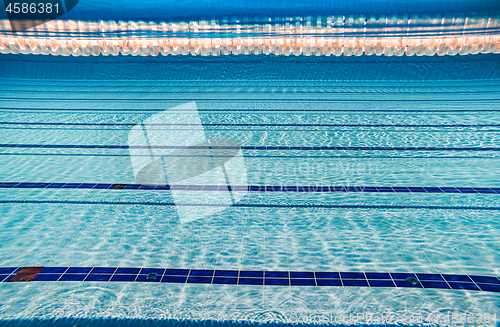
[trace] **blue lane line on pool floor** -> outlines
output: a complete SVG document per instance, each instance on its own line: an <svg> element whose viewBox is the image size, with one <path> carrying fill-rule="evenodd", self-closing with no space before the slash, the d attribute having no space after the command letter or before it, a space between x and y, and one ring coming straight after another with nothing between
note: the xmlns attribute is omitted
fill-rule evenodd
<svg viewBox="0 0 500 327"><path fill-rule="evenodd" d="M198 111L202 113L219 113L217 112L228 113L242 112L249 113L261 112L270 113L295 112L311 112L330 113L334 112L357 113L403 113L433 114L466 113L480 113L499 112L500 109L441 109L431 110L425 109L419 110L405 109L406 110L393 109L385 110L381 109L377 110L361 109L277 109L236 109L198 108ZM45 111L49 112L54 111L60 111L73 112L77 111L94 112L102 112L105 114L109 112L118 112L123 113L123 109L103 108L79 108L75 109L61 108L44 108L22 107L0 107L0 111ZM163 110L147 109L126 109L126 114L139 112L144 113L151 113L160 112ZM190 110L176 109L178 110L169 109L169 112L191 112Z"/></svg>
<svg viewBox="0 0 500 327"><path fill-rule="evenodd" d="M302 86L298 87L292 86L280 86L273 90L265 90L266 87L256 86L247 86L243 87L229 86L208 87L206 86L193 87L185 86L168 86L165 88L173 88L177 90L169 91L165 90L159 91L155 91L150 89L144 90L127 90L126 94L167 94L190 93L205 94L203 93L220 94L246 94L250 93L277 94L314 94L318 93L325 94L345 94L354 95L361 94L376 95L381 94L371 91L364 91L358 90L344 91L337 87L307 86ZM116 90L108 90L98 89L90 91L88 90L70 90L58 89L48 90L26 89L6 89L0 88L0 92L21 93L37 93L41 94L46 93L67 93L76 94L81 93L86 94L90 93L95 94L116 93ZM476 90L454 91L440 91L436 90L430 91L403 91L397 90L386 92L389 94L435 95L459 94L475 94L498 93L498 90L488 90L480 91ZM55 87L51 85L47 87ZM237 90L242 88L245 90ZM256 91L254 88L258 88Z"/></svg>
<svg viewBox="0 0 500 327"><path fill-rule="evenodd" d="M152 185L134 184L85 183L42 183L20 182L0 182L0 188L8 188L73 189L129 190L166 191L170 190L179 191L217 191L221 192L226 191L273 192L310 192L317 193L340 192L377 193L404 193L465 194L500 194L500 188L476 187L417 187L387 186L303 186L257 185L240 186L226 185L166 185L156 184Z"/></svg>
<svg viewBox="0 0 500 327"><path fill-rule="evenodd" d="M205 150L209 149L214 150L244 150L285 151L289 150L300 151L500 151L500 147L391 147L347 146L259 146L243 146L239 147L221 146L139 146L117 145L71 145L49 144L0 144L0 148L36 148L59 149L116 149L120 150L137 149L170 150Z"/></svg>
<svg viewBox="0 0 500 327"><path fill-rule="evenodd" d="M214 97L210 98L192 97L181 96L179 97L171 96L167 99L147 98L143 98L139 99L135 98L104 98L94 99L101 101L110 101L117 102L117 101L141 103L149 103L169 101L176 102L185 101L210 102L214 101L227 103L232 102L268 103L270 100L274 103L287 103L291 102L310 103L362 103L366 102L371 103L373 102L406 103L422 102L427 103L435 102L440 103L468 102L479 103L484 103L500 101L500 98L480 99L472 99L468 98L456 99L413 99L409 100L405 99L315 99L299 98L295 99L277 98L244 98L240 97L236 98L220 98ZM27 102L70 102L89 101L89 98L70 98L36 97L22 97L0 96L0 100L4 100L8 101L17 100Z"/></svg>
<svg viewBox="0 0 500 327"><path fill-rule="evenodd" d="M500 292L500 278L492 276L458 275L452 274L410 273L366 272L323 272L301 271L273 271L193 269L114 267L6 267L0 269L0 282L7 282L56 281L127 282L176 283L243 285L303 286L312 286L325 287L329 286L348 287L383 287L416 288L447 289L492 292Z"/></svg>
<svg viewBox="0 0 500 327"><path fill-rule="evenodd" d="M213 126L224 127L230 127L234 126L238 127L242 126L247 127L418 127L441 128L453 128L462 127L466 128L473 127L500 127L500 124L316 124L318 123L310 124L280 124L258 123L208 123L202 125L205 127ZM124 126L128 127L137 125L139 123L67 123L45 122L4 122L0 121L0 125L35 125L58 126L97 126L120 127ZM201 124L161 124L145 124L148 126L192 126L199 127Z"/></svg>

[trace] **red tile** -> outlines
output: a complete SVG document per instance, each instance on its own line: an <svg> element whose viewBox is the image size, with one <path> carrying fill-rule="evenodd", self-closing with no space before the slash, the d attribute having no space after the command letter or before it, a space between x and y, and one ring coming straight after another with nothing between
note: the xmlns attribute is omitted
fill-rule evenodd
<svg viewBox="0 0 500 327"><path fill-rule="evenodd" d="M13 276L7 281L10 282L28 282L33 280L36 276L36 275L42 271L44 267L23 267Z"/></svg>
<svg viewBox="0 0 500 327"><path fill-rule="evenodd" d="M127 185L125 184L114 184L109 188L112 189L122 189Z"/></svg>

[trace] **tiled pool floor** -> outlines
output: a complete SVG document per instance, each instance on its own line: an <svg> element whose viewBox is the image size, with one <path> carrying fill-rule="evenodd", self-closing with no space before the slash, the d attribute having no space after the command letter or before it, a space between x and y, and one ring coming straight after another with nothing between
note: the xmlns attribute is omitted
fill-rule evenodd
<svg viewBox="0 0 500 327"><path fill-rule="evenodd" d="M164 269L152 282L139 282L137 272L122 276L61 277L63 272L39 273L32 282L8 282L8 272L0 286L0 319L63 318L154 318L305 322L351 323L354 315L366 323L383 323L387 317L408 318L407 324L446 323L446 319L466 319L472 325L495 325L500 316L500 294L477 277L463 287L485 286L482 290L460 289L466 276L500 277L500 176L499 165L500 115L498 79L451 80L331 81L318 79L286 80L194 80L183 75L172 81L125 81L109 77L90 79L50 79L51 73L40 71L45 80L9 78L5 72L0 81L0 267L108 267ZM193 113L174 108L195 101L206 139L230 139L238 142L247 184L220 184L209 181L147 184L138 182L131 161L128 139L131 129L157 114L167 112L173 123L180 124ZM236 272L240 279L229 276L177 281L171 276L161 282L166 268ZM396 286L407 282L396 274L416 274L424 287L381 287L370 273L390 274ZM266 272L302 272L309 278L266 278L240 282L241 271ZM218 213L187 221L181 219L179 207L202 208L223 207ZM169 150L208 150L171 148L164 144L139 148L164 155L165 167L179 157ZM339 278L339 286L322 285L338 282L317 277L323 272L364 273L367 279ZM154 130L172 128L179 134L194 131L200 126L169 125ZM449 277L438 285L421 278L425 273ZM230 192L232 206L219 199ZM200 204L200 194L214 196ZM270 74L279 70L271 65Z"/></svg>

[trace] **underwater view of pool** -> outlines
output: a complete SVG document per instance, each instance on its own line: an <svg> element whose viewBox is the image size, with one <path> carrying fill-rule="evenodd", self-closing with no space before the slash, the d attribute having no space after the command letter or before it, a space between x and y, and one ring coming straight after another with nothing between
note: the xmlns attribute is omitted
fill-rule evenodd
<svg viewBox="0 0 500 327"><path fill-rule="evenodd" d="M269 3L226 5L206 1L196 5L186 4L148 4L143 18L128 0L120 11L105 2L82 1L56 21L21 23L0 15L0 324L25 324L71 318L85 325L104 321L248 323L358 325L454 325L497 326L500 318L500 23L498 5L486 1L475 4L481 9L469 15L471 3L458 2L454 12L439 14L452 7L434 6L427 17L416 3L407 2L407 14L398 14L381 16L385 9L373 2L365 17L350 7L331 7L331 12L351 11L352 15L332 15L320 2L307 5ZM172 5L176 13L157 15L154 9Z"/></svg>

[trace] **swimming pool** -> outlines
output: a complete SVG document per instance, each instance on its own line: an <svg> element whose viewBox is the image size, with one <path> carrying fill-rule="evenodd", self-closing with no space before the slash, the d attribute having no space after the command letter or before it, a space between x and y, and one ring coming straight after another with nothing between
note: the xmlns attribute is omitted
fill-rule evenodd
<svg viewBox="0 0 500 327"><path fill-rule="evenodd" d="M80 317L88 322L110 319L156 319L196 321L357 324L446 324L495 325L500 317L500 218L499 126L500 62L496 53L434 56L349 56L299 55L240 53L202 56L192 51L182 56L121 56L53 56L7 53L0 56L0 204L0 278L0 320L17 322Z"/></svg>

